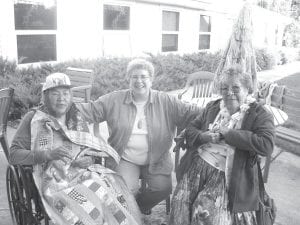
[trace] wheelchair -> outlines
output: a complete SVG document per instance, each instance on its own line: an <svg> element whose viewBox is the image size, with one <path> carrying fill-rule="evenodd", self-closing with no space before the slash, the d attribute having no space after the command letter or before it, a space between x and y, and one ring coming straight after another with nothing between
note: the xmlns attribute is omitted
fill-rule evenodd
<svg viewBox="0 0 300 225"><path fill-rule="evenodd" d="M49 219L46 213L44 208L40 197L36 187L33 180L32 173L32 167L28 166L18 166L8 165L6 172L6 186L9 209L11 214L12 220L14 225L49 225ZM8 160L9 151L9 147L7 139L7 124L10 106L14 93L14 89L10 88L5 88L0 90L0 141L6 157Z"/></svg>
<svg viewBox="0 0 300 225"><path fill-rule="evenodd" d="M49 225L49 218L44 208L36 186L35 186L32 174L32 167L28 166L19 166L8 165L6 173L6 179L7 195L9 207L11 215L14 225Z"/></svg>

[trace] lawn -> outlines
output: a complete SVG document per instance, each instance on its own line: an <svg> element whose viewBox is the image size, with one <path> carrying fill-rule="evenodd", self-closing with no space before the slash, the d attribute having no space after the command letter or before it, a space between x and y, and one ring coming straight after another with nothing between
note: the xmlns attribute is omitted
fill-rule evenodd
<svg viewBox="0 0 300 225"><path fill-rule="evenodd" d="M296 92L300 93L299 89L300 81L300 73L295 73L293 74L288 76L281 79L277 81L278 85L284 85L289 89ZM285 149L298 155L300 154L297 144L295 144L292 142L284 140L280 138L276 138L275 140L276 145ZM290 116L290 117L282 126L286 127L290 129L295 130L300 132L300 124L299 117L297 117L293 115Z"/></svg>
<svg viewBox="0 0 300 225"><path fill-rule="evenodd" d="M283 85L287 87L289 89L295 92L300 93L299 89L300 81L300 73L295 73L293 74L288 76L281 79L277 81L278 85ZM297 106L295 105L295 110L292 110L293 114L290 115L290 119L283 125L286 126L286 127L300 131L300 122L299 118L300 118L297 112L299 107L299 105ZM300 94L295 95L298 96L300 95ZM296 104L298 103L294 103Z"/></svg>
<svg viewBox="0 0 300 225"><path fill-rule="evenodd" d="M293 74L289 76L283 78L277 81L278 84L280 85L284 85L288 88L299 92L300 78L300 73L297 73Z"/></svg>

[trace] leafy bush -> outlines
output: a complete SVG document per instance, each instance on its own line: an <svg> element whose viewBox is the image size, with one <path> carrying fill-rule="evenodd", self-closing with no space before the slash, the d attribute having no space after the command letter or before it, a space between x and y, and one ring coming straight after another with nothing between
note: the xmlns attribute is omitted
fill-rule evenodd
<svg viewBox="0 0 300 225"><path fill-rule="evenodd" d="M126 67L131 58L111 58L89 59L79 59L51 65L42 63L40 67L30 67L17 69L16 62L11 62L0 57L0 87L5 87L9 86L15 89L15 94L12 109L12 119L18 119L32 107L39 104L41 96L41 84L47 75L53 72L64 72L68 66L91 69L94 71L95 79L93 85L91 98L95 99L100 96L115 90L128 88L128 81L126 78ZM199 53L180 55L171 54L165 55L156 55L148 54L150 60L153 64L155 68L155 77L153 83L153 88L162 91L169 91L183 88L185 84L187 75L200 70L214 72L216 70L221 58L221 52L214 53ZM258 64L261 69L270 69L274 64L272 56L263 49L256 51Z"/></svg>
<svg viewBox="0 0 300 225"><path fill-rule="evenodd" d="M95 79L92 90L92 99L95 99L105 94L115 90L123 89L128 87L128 82L126 78L126 69L127 65L130 60L130 58L112 58L108 59L106 58L102 58L96 61L95 60L93 71L94 69Z"/></svg>
<svg viewBox="0 0 300 225"><path fill-rule="evenodd" d="M149 59L153 64L155 68L155 75L153 84L153 88L162 91L168 91L178 89L183 87L185 83L187 74L189 74L201 70L215 71L220 59L220 53L211 54L209 53L196 53L194 54L189 54L181 56L173 54L165 55L159 55L155 56L149 53ZM86 66L83 68L93 68L95 75L95 79L92 90L92 99L95 99L104 94L117 90L128 88L128 81L126 78L126 67L131 58L102 58L92 62L93 66ZM71 66L78 66L78 62L73 61Z"/></svg>
<svg viewBox="0 0 300 225"><path fill-rule="evenodd" d="M299 60L299 52L300 48L295 48L282 47L279 51L280 59L279 63L276 63L282 65L290 62Z"/></svg>
<svg viewBox="0 0 300 225"><path fill-rule="evenodd" d="M214 54L210 53L202 53L186 54L182 56L172 54L166 55L159 55L155 56L151 55L151 60L155 67L156 72L155 77L153 84L153 88L163 91L169 91L179 89L184 87L186 80L187 75L200 70L213 72L217 69L221 56L222 55L218 52Z"/></svg>
<svg viewBox="0 0 300 225"><path fill-rule="evenodd" d="M290 47L300 47L300 26L298 22L297 21L293 21L285 27L284 31L283 46Z"/></svg>
<svg viewBox="0 0 300 225"><path fill-rule="evenodd" d="M258 70L268 70L273 68L276 64L276 60L274 55L270 53L267 49L263 48L259 49L255 49L256 59Z"/></svg>

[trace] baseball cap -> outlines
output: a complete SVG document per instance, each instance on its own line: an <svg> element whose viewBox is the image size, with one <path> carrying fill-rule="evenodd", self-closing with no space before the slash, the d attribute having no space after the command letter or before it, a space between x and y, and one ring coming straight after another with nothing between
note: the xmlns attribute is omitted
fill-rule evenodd
<svg viewBox="0 0 300 225"><path fill-rule="evenodd" d="M62 73L52 73L46 77L46 80L43 84L42 90L43 92L49 89L51 89L57 87L65 87L69 88L74 87L71 84L69 77L66 74Z"/></svg>

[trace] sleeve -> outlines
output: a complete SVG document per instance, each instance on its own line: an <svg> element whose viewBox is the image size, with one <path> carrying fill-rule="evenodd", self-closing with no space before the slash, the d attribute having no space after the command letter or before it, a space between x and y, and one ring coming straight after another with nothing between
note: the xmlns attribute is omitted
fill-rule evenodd
<svg viewBox="0 0 300 225"><path fill-rule="evenodd" d="M247 151L258 154L263 156L267 155L273 151L274 144L275 128L273 118L271 114L266 111L262 109L258 114L254 122L251 130L229 130L224 136L226 143L235 147L240 150Z"/></svg>
<svg viewBox="0 0 300 225"><path fill-rule="evenodd" d="M194 120L190 122L186 129L186 140L188 148L195 148L203 144L202 135L203 132L205 132L203 129L207 112L207 108L205 108Z"/></svg>
<svg viewBox="0 0 300 225"><path fill-rule="evenodd" d="M170 102L173 114L173 120L176 125L176 126L180 128L180 130L183 130L188 124L190 122L202 111L203 111L203 108L196 107L189 104L183 102L176 98L172 96L172 98L170 95Z"/></svg>
<svg viewBox="0 0 300 225"><path fill-rule="evenodd" d="M20 124L12 141L11 148L10 146L9 162L10 164L15 165L19 164L20 165L32 165L44 162L46 158L44 152L37 152L31 151L31 121L33 117L35 112L31 111L26 114L22 120Z"/></svg>
<svg viewBox="0 0 300 225"><path fill-rule="evenodd" d="M100 123L106 120L107 110L108 105L109 107L110 98L110 94L108 94L98 98L96 101L91 101L87 103L76 103L76 106L82 114L83 116L88 122L93 123Z"/></svg>

